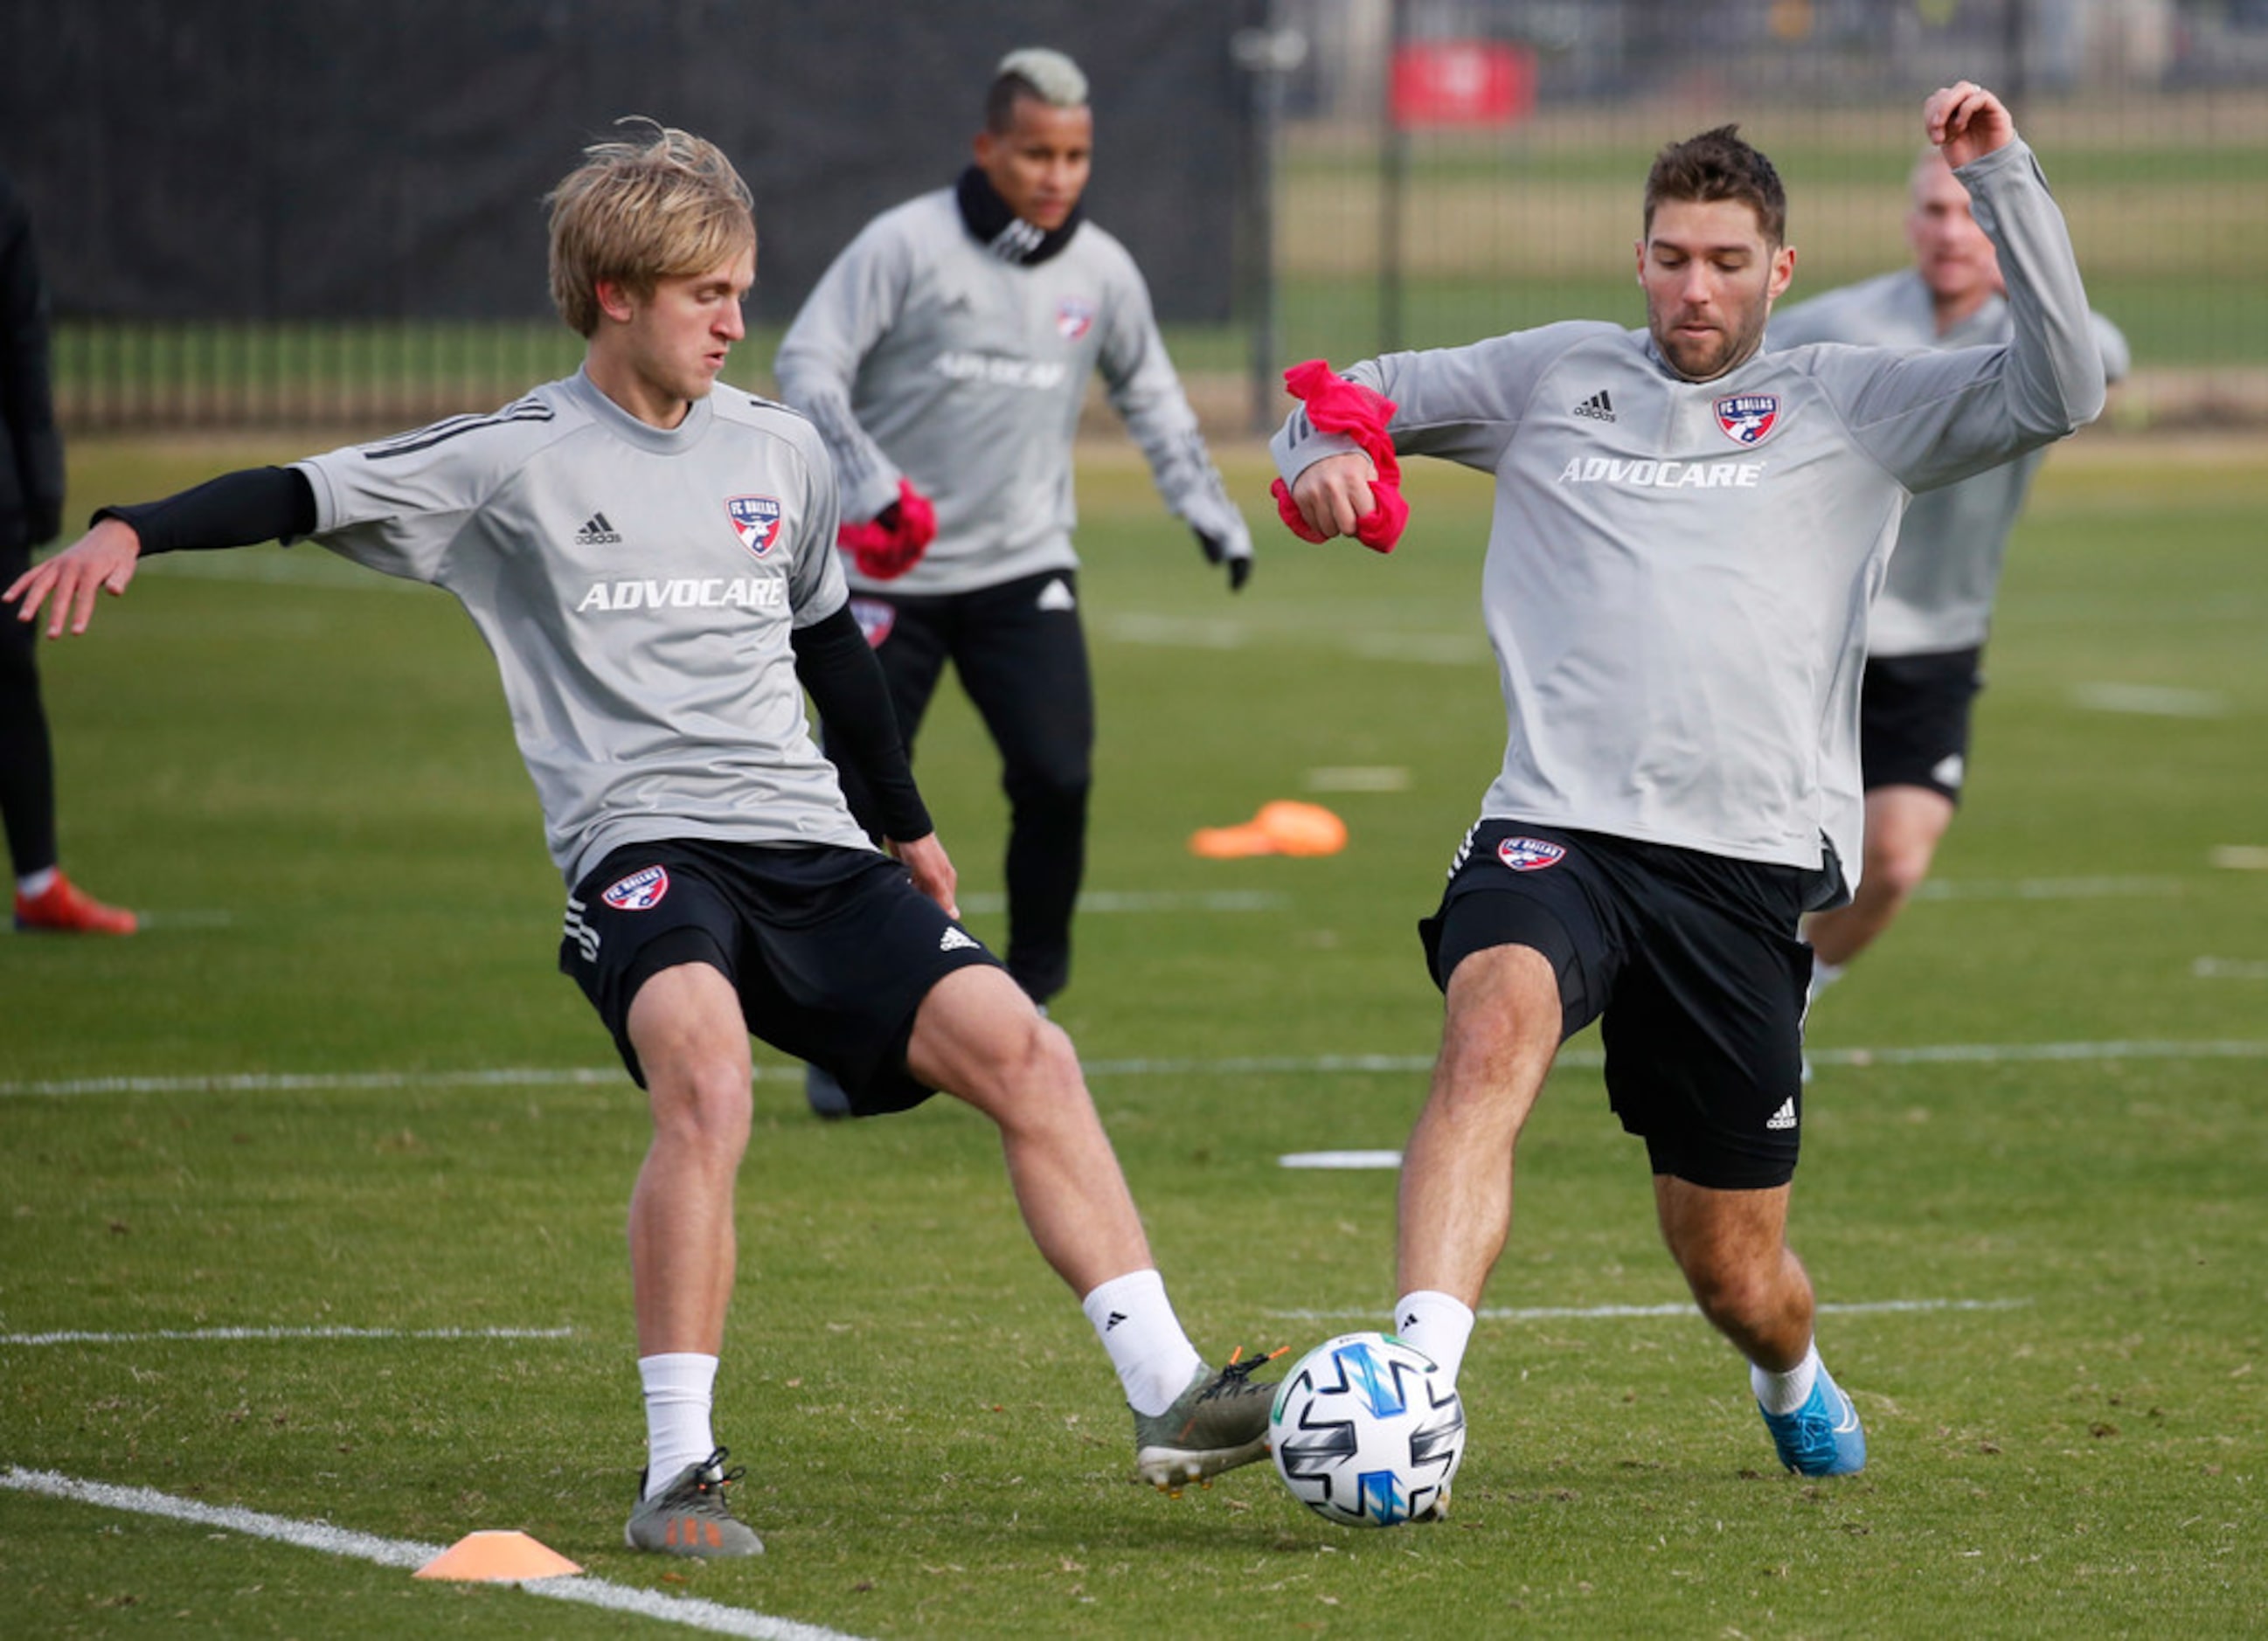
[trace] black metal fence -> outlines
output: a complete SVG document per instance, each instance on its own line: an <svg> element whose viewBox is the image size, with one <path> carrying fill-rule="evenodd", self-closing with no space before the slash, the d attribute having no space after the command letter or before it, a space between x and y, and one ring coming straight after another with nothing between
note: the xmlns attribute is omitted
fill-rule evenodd
<svg viewBox="0 0 2268 1641"><path fill-rule="evenodd" d="M401 425L509 395L573 366L580 343L544 313L540 195L613 114L636 109L706 131L733 151L757 191L764 246L751 336L733 376L761 390L775 334L823 265L875 209L947 180L961 162L989 66L1007 46L1046 40L1080 55L1094 79L1099 140L1092 210L1141 260L1201 406L1265 423L1285 362L1454 342L1566 316L1641 320L1629 264L1644 166L1661 143L1735 120L1788 179L1801 292L1897 265L1903 187L1927 90L1967 76L2009 98L2070 216L2095 302L2127 331L2138 365L2122 414L2137 420L2268 418L2268 0L1173 0L1107 11L999 1L946 8L889 0L807 6L674 0L630 8L557 0L446 7L430 0L309 0L298 6L85 0L0 14L0 157L33 204L58 305L57 391L74 429L242 423Z"/></svg>

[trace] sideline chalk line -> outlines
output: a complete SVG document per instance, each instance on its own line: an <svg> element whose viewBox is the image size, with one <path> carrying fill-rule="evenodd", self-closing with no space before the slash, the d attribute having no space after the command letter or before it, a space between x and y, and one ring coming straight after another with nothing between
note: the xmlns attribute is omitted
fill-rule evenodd
<svg viewBox="0 0 2268 1641"><path fill-rule="evenodd" d="M1475 1312L1476 1319L1487 1321L1597 1320L1700 1317L1700 1313L1690 1301L1650 1305L1610 1305L1587 1306L1482 1307ZM1994 1311L2027 1307L2033 1302L2028 1299L1940 1299L1836 1302L1820 1301L1815 1308L1822 1314L1848 1314ZM1263 1314L1278 1320L1330 1321L1377 1316L1388 1306L1349 1308L1274 1310Z"/></svg>
<svg viewBox="0 0 2268 1641"><path fill-rule="evenodd" d="M112 1344L168 1342L314 1342L335 1340L484 1341L563 1339L575 1336L572 1328L445 1328L417 1329L342 1326L297 1327L222 1327L115 1332L70 1330L0 1335L0 1346L42 1346L77 1343Z"/></svg>
<svg viewBox="0 0 2268 1641"><path fill-rule="evenodd" d="M232 1506L210 1505L148 1489L121 1486L11 1466L0 1472L0 1485L15 1490L227 1530L341 1557L414 1570L444 1552L447 1546L380 1537L317 1521L302 1521ZM674 1596L578 1575L516 1582L529 1595L572 1602L754 1641L856 1641L843 1632L693 1597Z"/></svg>
<svg viewBox="0 0 2268 1641"><path fill-rule="evenodd" d="M203 1076L136 1076L0 1081L0 1098L142 1093L324 1092L484 1086L630 1086L620 1066L600 1067L506 1068L431 1072L252 1073ZM1879 1048L1813 1049L1814 1063L1864 1068L1923 1064L2058 1063L2118 1060L2268 1059L2268 1040L2146 1041L2115 1040L2100 1041L1921 1045ZM1083 1065L1088 1077L1189 1075L1423 1073L1432 1070L1431 1053L1175 1058L1087 1059ZM758 1065L753 1073L757 1081L801 1081L801 1066ZM1563 1051L1558 1066L1596 1068L1604 1063L1599 1049Z"/></svg>

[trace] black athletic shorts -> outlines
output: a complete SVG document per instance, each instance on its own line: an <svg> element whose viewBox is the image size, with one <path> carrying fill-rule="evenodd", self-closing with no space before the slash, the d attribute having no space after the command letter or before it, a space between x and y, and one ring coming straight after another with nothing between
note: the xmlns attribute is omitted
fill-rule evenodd
<svg viewBox="0 0 2268 1641"><path fill-rule="evenodd" d="M707 962L733 982L750 1034L837 1077L859 1115L907 1109L936 1092L909 1077L903 1058L920 1002L946 974L973 964L998 964L990 951L917 888L900 864L880 852L825 845L763 846L698 840L630 844L611 852L568 897L559 960L562 971L577 981L610 1031L625 1065L641 1088L646 1083L625 1027L638 986L662 968L689 961Z"/></svg>
<svg viewBox="0 0 2268 1641"><path fill-rule="evenodd" d="M1645 1139L1653 1172L1721 1189L1765 1188L1787 1183L1797 1162L1802 1100L1800 1025L1813 956L1797 932L1800 916L1823 894L1822 873L1591 834L1484 819L1461 844L1439 912L1418 925L1432 975L1444 990L1457 963L1476 951L1508 944L1531 947L1548 958L1559 978L1564 1039L1595 1019L1601 1022L1609 1100L1626 1130Z"/></svg>
<svg viewBox="0 0 2268 1641"><path fill-rule="evenodd" d="M1863 668L1861 698L1861 754L1863 785L1868 791L1889 785L1913 785L1934 791L1957 805L1963 782L1973 703L1983 687L1980 647L1949 651L1869 659Z"/></svg>

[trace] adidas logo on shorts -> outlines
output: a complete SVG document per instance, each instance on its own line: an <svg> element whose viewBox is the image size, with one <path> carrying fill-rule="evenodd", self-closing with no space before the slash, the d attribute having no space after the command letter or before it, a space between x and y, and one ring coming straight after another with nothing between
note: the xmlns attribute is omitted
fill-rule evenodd
<svg viewBox="0 0 2268 1641"><path fill-rule="evenodd" d="M1794 1129L1798 1123L1794 1100L1786 1100L1766 1124L1768 1130L1783 1130Z"/></svg>
<svg viewBox="0 0 2268 1641"><path fill-rule="evenodd" d="M961 949L977 948L981 943L958 927L949 926L941 936L939 950L941 953Z"/></svg>

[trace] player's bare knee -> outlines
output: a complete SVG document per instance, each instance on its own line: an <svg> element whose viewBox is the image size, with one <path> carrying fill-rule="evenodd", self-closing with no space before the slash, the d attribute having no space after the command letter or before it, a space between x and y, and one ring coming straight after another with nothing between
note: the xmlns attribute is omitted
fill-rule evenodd
<svg viewBox="0 0 2268 1641"><path fill-rule="evenodd" d="M650 1078L650 1103L657 1140L685 1146L736 1164L747 1144L752 1125L752 1100L747 1066L730 1056L678 1063Z"/></svg>
<svg viewBox="0 0 2268 1641"><path fill-rule="evenodd" d="M1928 875L1934 852L1926 845L1886 850L1876 864L1881 893L1894 904L1903 905L1920 887Z"/></svg>
<svg viewBox="0 0 2268 1641"><path fill-rule="evenodd" d="M1687 1264L1683 1270L1697 1306L1707 1319L1721 1331L1738 1336L1766 1326L1776 1319L1781 1300L1778 1284L1770 1272L1755 1263L1704 1260Z"/></svg>
<svg viewBox="0 0 2268 1641"><path fill-rule="evenodd" d="M1091 1107L1076 1054L1068 1034L1037 1012L1007 1039L990 1070L992 1085L990 1108L1005 1128L1043 1127L1073 1115L1082 1119Z"/></svg>

